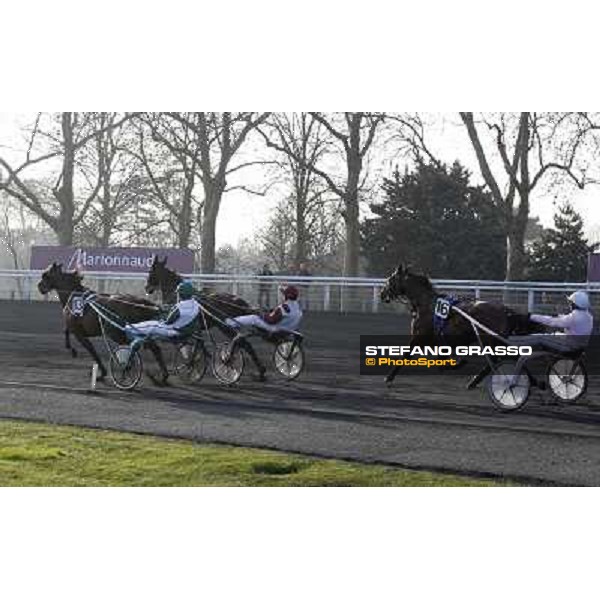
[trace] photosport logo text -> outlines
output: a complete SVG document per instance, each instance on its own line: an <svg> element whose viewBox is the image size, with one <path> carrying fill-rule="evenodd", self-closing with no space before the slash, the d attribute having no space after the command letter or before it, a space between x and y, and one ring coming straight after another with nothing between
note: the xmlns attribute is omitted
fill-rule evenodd
<svg viewBox="0 0 600 600"><path fill-rule="evenodd" d="M413 371L423 372L435 367L450 368L457 367L467 360L496 360L509 359L515 361L524 356L532 356L533 348L527 345L469 345L448 343L441 345L411 345L409 336L361 336L360 359L360 374L369 375L383 374L393 367L409 367Z"/></svg>

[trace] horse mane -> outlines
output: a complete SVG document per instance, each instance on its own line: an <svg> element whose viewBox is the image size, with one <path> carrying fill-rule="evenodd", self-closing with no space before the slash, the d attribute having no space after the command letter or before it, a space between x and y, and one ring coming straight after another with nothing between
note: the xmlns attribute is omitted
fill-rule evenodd
<svg viewBox="0 0 600 600"><path fill-rule="evenodd" d="M435 289L429 278L425 274L409 272L410 277L417 281L426 291L434 293Z"/></svg>
<svg viewBox="0 0 600 600"><path fill-rule="evenodd" d="M63 272L63 275L68 278L77 285L81 285L82 281L83 281L84 277L78 270L74 270L74 271L67 272Z"/></svg>
<svg viewBox="0 0 600 600"><path fill-rule="evenodd" d="M163 267L164 271L168 277L170 277L175 281L179 283L183 281L183 277L173 269L171 269L163 264L162 269Z"/></svg>

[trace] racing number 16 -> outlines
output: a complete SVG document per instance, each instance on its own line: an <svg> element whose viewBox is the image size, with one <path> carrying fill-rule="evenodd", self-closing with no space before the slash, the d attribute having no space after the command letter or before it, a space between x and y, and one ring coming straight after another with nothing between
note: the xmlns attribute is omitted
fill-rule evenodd
<svg viewBox="0 0 600 600"><path fill-rule="evenodd" d="M449 302L442 298L437 299L434 311L436 316L445 320L449 317L450 313L450 309L451 307Z"/></svg>

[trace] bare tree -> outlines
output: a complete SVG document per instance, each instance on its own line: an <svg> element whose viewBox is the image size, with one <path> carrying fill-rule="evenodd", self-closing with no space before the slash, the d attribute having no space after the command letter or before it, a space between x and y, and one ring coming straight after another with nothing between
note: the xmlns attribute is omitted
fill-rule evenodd
<svg viewBox="0 0 600 600"><path fill-rule="evenodd" d="M98 177L100 188L95 199L81 223L79 237L101 247L107 247L118 241L121 234L129 229L135 204L146 200L148 195L144 182L141 165L131 151L137 141L136 131L130 122L119 128L113 126L119 118L118 113L95 113L93 117L99 133L95 141L95 145L91 144L82 151L84 158L79 162L87 165L90 173L90 179Z"/></svg>
<svg viewBox="0 0 600 600"><path fill-rule="evenodd" d="M557 173L582 189L586 183L585 170L578 169L577 161L587 135L594 130L590 127L584 128L578 118L574 120L569 116L576 113L500 113L482 118L479 128L473 112L461 112L461 117L476 155L483 178L490 190L494 201L502 210L507 236L507 261L506 280L518 280L523 278L525 267L525 252L524 243L529 214L531 194L548 174ZM495 167L491 153L485 149L479 130L481 126L492 134L499 167Z"/></svg>
<svg viewBox="0 0 600 600"><path fill-rule="evenodd" d="M196 112L198 113L165 113L169 118L194 134L194 142L186 151L187 155L194 160L196 173L200 179L204 193L201 215L200 229L201 233L201 270L207 274L215 270L215 249L217 220L223 196L228 191L235 189L244 189L250 193L258 193L244 185L228 186L228 179L243 168L254 165L265 164L264 160L241 159L233 160L240 156L243 145L247 142L249 135L267 119L270 113L241 112L237 113Z"/></svg>
<svg viewBox="0 0 600 600"><path fill-rule="evenodd" d="M421 113L416 112L414 113L386 113L386 119L387 125L386 129L387 137L387 146L393 146L395 149L394 158L400 156L416 162L420 161L429 162L439 167L443 165L429 144L427 138L427 131L430 124L425 116Z"/></svg>
<svg viewBox="0 0 600 600"><path fill-rule="evenodd" d="M5 249L6 253L2 252L0 247L0 265L17 270L25 269L29 263L30 248L33 243L47 242L48 232L38 218L32 216L24 206L4 192L0 192L0 246ZM15 283L19 297L23 297L23 282L20 278L16 278Z"/></svg>
<svg viewBox="0 0 600 600"><path fill-rule="evenodd" d="M0 237L10 256L13 268L17 270L23 268L22 259L20 250L23 244L22 238L25 227L25 221L23 211L18 214L20 218L20 223L16 223L17 217L13 208L7 197L3 197L2 207L0 219Z"/></svg>
<svg viewBox="0 0 600 600"><path fill-rule="evenodd" d="M197 200L195 195L199 146L196 132L189 124L188 113L182 113L183 119L174 119L162 113L141 113L138 117L138 140L137 149L134 153L142 166L148 185L147 189L148 201L155 201L167 215L166 222L175 236L175 245L180 248L190 248L194 227L197 223L197 216L202 203Z"/></svg>
<svg viewBox="0 0 600 600"><path fill-rule="evenodd" d="M267 141L271 138L285 150L280 166L286 174L286 178L291 188L291 193L285 204L286 219L291 219L290 210L293 214L293 232L294 240L293 259L296 267L308 258L309 234L310 228L308 222L315 211L326 199L325 188L322 178L316 174L315 169L327 151L327 134L321 123L308 113L274 113L263 129Z"/></svg>
<svg viewBox="0 0 600 600"><path fill-rule="evenodd" d="M303 261L310 261L311 265L319 270L332 270L334 265L337 261L337 253L343 238L342 223L338 198L337 202L331 201L312 204L309 212L304 215L303 226L306 238ZM295 269L299 265L293 261L296 257L297 221L297 204L296 199L292 196L279 202L272 213L267 224L257 235L265 254L278 270L283 271L294 265Z"/></svg>
<svg viewBox="0 0 600 600"><path fill-rule="evenodd" d="M264 135L267 145L284 153L322 178L329 190L342 201L345 230L345 274L349 276L357 276L359 271L360 231L359 227L360 207L360 191L363 185L367 155L373 144L378 129L384 120L384 115L380 113L351 112L343 113L324 113L314 112L310 114L326 131L338 157L344 162L344 177L337 177L338 168L327 168L323 166L311 165L301 155L294 152L294 148L281 143L281 141Z"/></svg>
<svg viewBox="0 0 600 600"><path fill-rule="evenodd" d="M263 249L265 255L274 266L277 271L282 272L286 271L293 262L294 254L294 246L295 230L293 219L287 209L289 206L285 201L278 203L271 215L267 224L258 232L257 237Z"/></svg>
<svg viewBox="0 0 600 600"><path fill-rule="evenodd" d="M29 133L29 139L24 161L18 166L12 165L4 158L0 156L0 167L7 175L0 180L0 189L4 190L42 220L55 232L60 244L69 246L73 243L75 231L87 214L101 187L100 177L90 180L87 173L81 169L79 159L89 143L97 139L105 130L120 127L130 116L124 115L106 125L106 129L96 127L96 121L93 117L94 113L80 113L64 112L55 114L39 113ZM27 177L27 173L34 171L42 165L57 172L52 187L37 185L31 182L38 181ZM43 126L49 120L49 125Z"/></svg>

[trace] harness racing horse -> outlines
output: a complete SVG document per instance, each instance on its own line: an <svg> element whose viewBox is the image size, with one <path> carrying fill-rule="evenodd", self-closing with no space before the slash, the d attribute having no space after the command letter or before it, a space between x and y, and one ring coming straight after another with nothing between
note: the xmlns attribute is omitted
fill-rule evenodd
<svg viewBox="0 0 600 600"><path fill-rule="evenodd" d="M210 292L199 290L195 295L196 300L208 310L204 313L207 328L215 327L229 335L231 330L222 322L228 318L233 318L257 313L257 311L241 298L233 294ZM162 296L162 301L167 304L175 303L177 286L185 279L167 267L167 256L161 260L156 255L147 277L145 289L148 294L152 294L159 290ZM240 345L250 356L258 371L260 380L264 380L266 370L251 344L243 338L239 340ZM204 329L204 320L200 319L199 327Z"/></svg>
<svg viewBox="0 0 600 600"><path fill-rule="evenodd" d="M63 311L65 330L65 344L67 349L71 350L73 356L77 355L70 342L71 332L93 358L100 370L98 381L106 378L107 370L90 339L101 336L103 326L100 322L100 318L94 309L85 304L81 315L75 315L69 304L73 294L92 294L95 302L120 318L125 323L136 323L156 318L158 307L148 300L129 295L118 295L96 294L82 285L83 276L78 271L64 272L61 264L55 262L44 271L38 284L38 291L45 296L53 290L57 292ZM106 322L104 328L109 338L120 345L127 343L127 338L123 331ZM149 346L160 366L164 382L169 374L159 347L150 341Z"/></svg>
<svg viewBox="0 0 600 600"><path fill-rule="evenodd" d="M443 332L436 331L434 323L434 304L440 295L426 276L412 272L401 263L388 279L380 295L382 302L389 303L393 300L403 300L411 306L411 338L410 345L433 345L441 343L445 345L469 345L479 341L470 322L452 310L446 321ZM528 316L520 314L501 304L479 301L461 300L457 303L461 309L483 325L505 338L511 335L525 335L546 330L529 322ZM492 371L487 364L468 384L469 390L475 387ZM392 383L401 367L394 367L388 374L385 380L388 385ZM484 344L494 342L493 338L481 331L481 339Z"/></svg>

